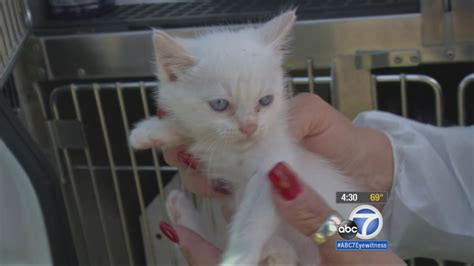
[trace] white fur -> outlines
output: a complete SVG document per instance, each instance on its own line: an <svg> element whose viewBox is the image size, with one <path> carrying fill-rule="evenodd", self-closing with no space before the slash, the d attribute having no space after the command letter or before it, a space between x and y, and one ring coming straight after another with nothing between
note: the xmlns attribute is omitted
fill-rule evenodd
<svg viewBox="0 0 474 266"><path fill-rule="evenodd" d="M257 265L263 258L271 264L317 264L318 258L315 249L308 237L302 235L283 222L274 210L267 173L278 162L285 161L294 169L305 183L320 193L331 206L347 218L350 210L346 205L335 206L335 191L351 191L355 189L335 168L315 154L309 152L290 138L287 126L287 96L282 66L285 41L295 19L294 10L281 15L260 27L249 27L239 31L218 31L192 39L173 40L162 31L155 32L155 49L158 56L160 85L158 104L170 114L163 119L150 118L138 124L131 134L131 144L136 148L148 148L150 143L162 143L166 146L180 142L191 146L189 152L198 157L200 170L212 178L224 178L234 185L235 214L231 222L229 240L221 264ZM226 98L232 105L231 111L217 112L210 108L208 100ZM256 122L259 128L250 139L239 131L238 122ZM256 111L259 99L268 94L274 95L273 104ZM191 224L195 228L197 223L183 220L182 224ZM176 52L176 65L173 57ZM160 60L167 63L161 65Z"/></svg>

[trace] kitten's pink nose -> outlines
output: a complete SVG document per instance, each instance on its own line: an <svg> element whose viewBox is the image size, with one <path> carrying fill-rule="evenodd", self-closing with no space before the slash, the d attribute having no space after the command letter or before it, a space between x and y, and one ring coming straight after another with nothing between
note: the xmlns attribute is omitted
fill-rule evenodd
<svg viewBox="0 0 474 266"><path fill-rule="evenodd" d="M239 128L240 131L244 134L248 136L251 136L257 129L257 124L253 123L250 123L246 124L241 124Z"/></svg>

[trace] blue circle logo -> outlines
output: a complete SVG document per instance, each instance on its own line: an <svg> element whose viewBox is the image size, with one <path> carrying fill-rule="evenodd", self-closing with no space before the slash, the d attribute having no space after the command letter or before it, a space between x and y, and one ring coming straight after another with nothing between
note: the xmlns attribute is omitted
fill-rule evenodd
<svg viewBox="0 0 474 266"><path fill-rule="evenodd" d="M353 210L349 217L349 219L353 221L357 226L358 230L357 237L361 239L370 239L374 238L381 232L383 225L383 218L381 214L378 209L373 206L369 205L360 205Z"/></svg>

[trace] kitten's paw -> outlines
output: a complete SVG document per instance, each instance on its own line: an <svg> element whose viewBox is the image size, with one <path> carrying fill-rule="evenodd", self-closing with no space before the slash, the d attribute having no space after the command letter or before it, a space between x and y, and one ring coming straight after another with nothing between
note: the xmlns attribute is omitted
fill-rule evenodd
<svg viewBox="0 0 474 266"><path fill-rule="evenodd" d="M130 146L135 149L139 150L148 149L156 147L158 147L164 144L163 140L158 136L155 136L150 132L141 128L136 128L132 130L132 131L129 138Z"/></svg>
<svg viewBox="0 0 474 266"><path fill-rule="evenodd" d="M170 131L169 126L170 128L169 122L162 121L155 117L151 117L146 119L139 122L131 132L129 138L129 142L132 148L137 149L147 149L164 145L168 142Z"/></svg>
<svg viewBox="0 0 474 266"><path fill-rule="evenodd" d="M184 226L194 231L200 235L203 231L199 222L199 216L197 211L192 203L190 199L188 199L184 193L180 191L174 190L169 193L169 194L166 200L166 209L172 223Z"/></svg>

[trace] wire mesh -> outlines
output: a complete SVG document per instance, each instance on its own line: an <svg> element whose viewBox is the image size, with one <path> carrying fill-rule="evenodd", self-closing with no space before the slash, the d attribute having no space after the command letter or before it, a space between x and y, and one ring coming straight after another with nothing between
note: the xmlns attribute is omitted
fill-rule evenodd
<svg viewBox="0 0 474 266"><path fill-rule="evenodd" d="M106 150L105 154L106 160L99 163L95 162L91 153L97 153L97 146L89 144L81 148L85 155L86 160L80 160L71 147L62 147L58 144L54 145L61 157L57 161L64 165L67 170L64 179L63 184L71 184L75 207L81 221L82 228L85 228L88 219L84 216L85 208L82 203L81 193L77 183L76 171L88 171L92 182L92 188L99 216L101 232L104 236L104 243L108 258L108 264L115 265L121 262L114 259L114 253L111 249L112 242L101 200L101 189L97 183L97 179L106 171L110 172L115 193L115 198L118 209L127 258L126 265L133 265L139 264L135 258L136 254L132 250L132 239L129 228L131 217L127 216L125 208L124 189L120 184L121 180L118 173L123 172L132 173L138 200L138 208L143 216L145 214L146 204L142 187L140 172L146 171L155 173L158 188L158 192L164 191L162 172L176 172L175 167L161 166L156 150L152 150L153 165L139 165L134 151L126 144L129 164L117 163L124 158L116 158L121 156L117 156L116 141L112 135L116 135L118 130L113 120L120 120L124 136L128 136L131 122L135 118L129 119L124 91L132 91L139 95L140 103L144 116L150 116L147 94L158 84L155 82L131 82L127 83L111 83L73 84L56 88L50 95L50 103L54 121L69 120L76 120L87 126L91 115L91 105L95 105L94 116L98 117L98 122L93 126L96 133L101 133L103 139L101 144ZM119 112L113 112L117 117L111 118L106 108L107 103L110 99L106 92L113 93L118 105ZM148 219L143 219L144 233L150 238L145 247L153 250L154 243L149 228ZM66 95L70 96L73 110L65 111L61 103ZM62 117L59 112L60 108L67 114ZM82 231L86 240L90 232ZM161 200L164 201L165 197L164 193L159 193ZM152 258L151 264L158 263L157 258ZM86 98L77 94L89 93ZM57 136L62 132L52 132L53 136ZM127 139L123 139L123 143L127 143ZM170 255L172 253L169 246Z"/></svg>
<svg viewBox="0 0 474 266"><path fill-rule="evenodd" d="M434 108L437 126L442 126L443 122L443 93L442 89L440 85L434 78L424 75L411 75L402 74L398 75L375 75L374 78L376 86L372 89L377 90L377 84L391 82L400 82L401 99L401 103L402 109L401 115L408 118L407 84L407 82L414 82L423 83L429 86L432 90L434 97Z"/></svg>

